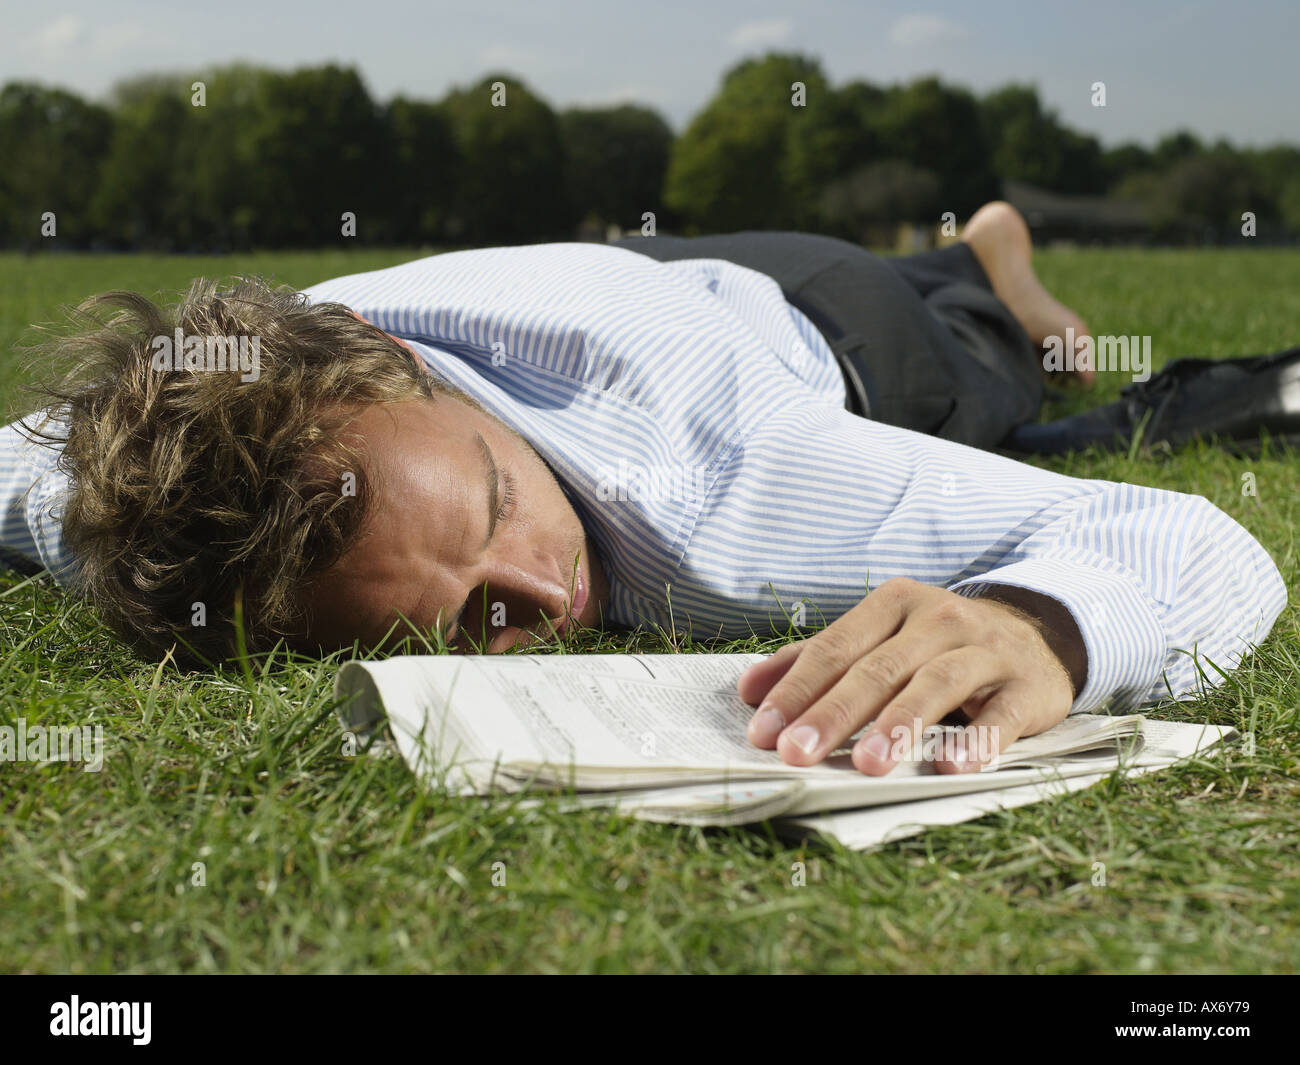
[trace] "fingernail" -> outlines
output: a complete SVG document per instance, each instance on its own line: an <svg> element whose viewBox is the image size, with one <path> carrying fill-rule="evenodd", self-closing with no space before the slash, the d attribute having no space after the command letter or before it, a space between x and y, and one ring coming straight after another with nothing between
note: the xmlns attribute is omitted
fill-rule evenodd
<svg viewBox="0 0 1300 1065"><path fill-rule="evenodd" d="M748 727L748 735L751 742L760 746L768 746L774 743L787 724L784 715L774 707L764 702L752 717Z"/></svg>
<svg viewBox="0 0 1300 1065"><path fill-rule="evenodd" d="M784 733L791 743L806 754L811 756L815 754L818 746L819 740L818 731L811 725L800 725Z"/></svg>
<svg viewBox="0 0 1300 1065"><path fill-rule="evenodd" d="M878 730L873 730L862 740L864 751L879 761L887 763L892 761L891 752L891 745L888 737L882 732Z"/></svg>

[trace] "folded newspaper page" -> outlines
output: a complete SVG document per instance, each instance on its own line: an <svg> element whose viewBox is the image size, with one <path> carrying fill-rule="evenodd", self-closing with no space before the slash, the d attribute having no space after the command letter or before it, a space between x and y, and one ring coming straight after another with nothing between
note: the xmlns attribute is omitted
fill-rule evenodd
<svg viewBox="0 0 1300 1065"><path fill-rule="evenodd" d="M844 810L809 816L775 819L773 828L783 836L798 838L814 835L833 838L851 850L871 850L935 827L964 823L994 812L1011 809L1090 787L1109 777L1114 770L1082 776L1045 780L1038 783L923 801L898 803L863 809ZM1145 742L1141 755L1121 771L1128 777L1157 771L1182 760L1208 753L1220 743L1237 737L1237 731L1229 727L1159 721L1143 718L1142 727Z"/></svg>
<svg viewBox="0 0 1300 1065"><path fill-rule="evenodd" d="M613 655L406 656L343 665L335 685L345 728L372 728L385 722L399 751L421 781L472 796L515 791L568 791L572 805L609 805L646 820L723 825L1007 789L1047 781L1089 776L1161 756L1145 753L1141 716L1075 715L1048 732L1016 742L981 772L957 775L936 773L930 745L945 738L945 729L929 729L890 775L870 778L853 768L846 748L815 767L788 766L775 752L753 748L745 736L752 710L736 693L736 679L759 655Z"/></svg>

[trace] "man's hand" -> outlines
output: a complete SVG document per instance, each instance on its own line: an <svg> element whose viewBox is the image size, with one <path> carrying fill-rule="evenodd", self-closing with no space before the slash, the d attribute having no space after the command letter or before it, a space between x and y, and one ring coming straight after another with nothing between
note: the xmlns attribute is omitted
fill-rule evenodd
<svg viewBox="0 0 1300 1065"><path fill-rule="evenodd" d="M1081 636L1069 612L1056 600L1012 587L999 586L986 598L972 599L900 577L887 582L819 634L787 646L746 670L737 684L742 699L760 707L749 725L749 738L757 747L776 748L789 765L811 765L821 761L861 728L875 722L853 746L852 763L865 774L882 775L892 770L902 728L911 738L904 750L928 728L959 708L970 721L967 740L977 739L972 729L990 729L998 753L1019 737L1038 733L1064 720L1086 679L1087 663ZM961 772L979 768L977 760L936 762L940 772ZM988 746L967 741L964 749L972 755Z"/></svg>

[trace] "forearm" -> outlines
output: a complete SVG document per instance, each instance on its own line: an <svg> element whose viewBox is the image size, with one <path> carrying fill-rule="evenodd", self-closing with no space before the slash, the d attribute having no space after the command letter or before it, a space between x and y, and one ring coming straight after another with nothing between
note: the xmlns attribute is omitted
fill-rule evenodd
<svg viewBox="0 0 1300 1065"><path fill-rule="evenodd" d="M1013 597L1029 594L1056 601L1058 608L1040 606L1029 612L1040 614L1064 655L1073 644L1084 657L1084 685L1076 691L1075 713L1090 710L1111 701L1122 708L1195 693L1204 677L1217 684L1220 674L1192 659L1194 654L1226 671L1236 666L1252 644L1264 639L1286 601L1286 588L1269 555L1244 529L1202 498L1117 484L1111 494L1125 499L1123 507L1103 495L1083 509L1027 538L997 566L952 588L963 595Z"/></svg>

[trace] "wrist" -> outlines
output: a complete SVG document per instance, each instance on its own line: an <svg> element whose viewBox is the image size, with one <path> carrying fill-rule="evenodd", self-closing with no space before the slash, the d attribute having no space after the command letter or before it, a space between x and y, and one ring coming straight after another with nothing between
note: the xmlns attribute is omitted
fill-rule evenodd
<svg viewBox="0 0 1300 1065"><path fill-rule="evenodd" d="M1043 594L1011 585L991 585L978 598L991 601L1010 610L1036 629L1047 647L1066 673L1072 690L1072 698L1077 698L1087 682L1087 654L1082 634L1068 609L1059 601Z"/></svg>

